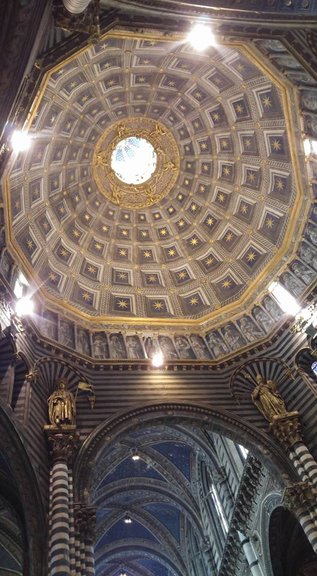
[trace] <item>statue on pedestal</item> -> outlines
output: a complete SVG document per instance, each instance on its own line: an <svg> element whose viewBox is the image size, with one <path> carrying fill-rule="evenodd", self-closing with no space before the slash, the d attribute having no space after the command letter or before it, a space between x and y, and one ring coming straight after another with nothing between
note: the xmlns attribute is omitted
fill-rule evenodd
<svg viewBox="0 0 317 576"><path fill-rule="evenodd" d="M48 399L48 403L49 419L51 424L58 427L66 425L75 425L75 418L76 414L74 394L67 390L67 379L60 379L57 383L57 388Z"/></svg>
<svg viewBox="0 0 317 576"><path fill-rule="evenodd" d="M257 385L252 393L252 399L254 404L268 422L273 422L277 417L286 416L290 413L287 410L283 399L277 391L276 384L273 380L264 380L261 375L257 375L256 378Z"/></svg>

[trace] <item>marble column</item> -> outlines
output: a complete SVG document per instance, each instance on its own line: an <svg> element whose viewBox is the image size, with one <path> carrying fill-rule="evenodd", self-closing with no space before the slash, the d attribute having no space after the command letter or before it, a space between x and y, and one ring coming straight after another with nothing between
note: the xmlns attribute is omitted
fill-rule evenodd
<svg viewBox="0 0 317 576"><path fill-rule="evenodd" d="M77 557L78 561L78 566L80 566L80 574L87 576L95 576L94 551L94 542L96 518L96 509L92 506L77 504L76 509L76 528L77 538L76 547L78 551Z"/></svg>
<svg viewBox="0 0 317 576"><path fill-rule="evenodd" d="M264 576L261 566L249 538L238 530L238 534L241 545L246 559L251 572L252 576Z"/></svg>
<svg viewBox="0 0 317 576"><path fill-rule="evenodd" d="M282 502L284 506L294 513L301 525L308 539L312 546L313 550L317 553L317 523L314 511L316 504L316 497L317 491L312 486L310 482L299 482L286 488ZM311 512L313 509L313 518Z"/></svg>
<svg viewBox="0 0 317 576"><path fill-rule="evenodd" d="M50 474L49 505L49 522L50 526L49 541L49 567L48 572L49 576L71 576L72 538L73 538L72 527L74 522L72 500L72 476L71 472L73 459L77 449L79 441L75 426L70 425L59 428L52 426L45 426L45 431L47 436L52 462Z"/></svg>

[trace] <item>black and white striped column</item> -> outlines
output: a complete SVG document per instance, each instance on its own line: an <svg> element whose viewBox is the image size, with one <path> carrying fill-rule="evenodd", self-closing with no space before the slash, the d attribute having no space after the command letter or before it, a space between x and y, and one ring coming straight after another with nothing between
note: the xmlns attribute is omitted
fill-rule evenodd
<svg viewBox="0 0 317 576"><path fill-rule="evenodd" d="M317 464L315 460L304 443L296 443L291 449L290 454L290 458L294 461L294 466L296 461L301 465L303 469L314 488L317 488ZM291 455L292 451L293 455Z"/></svg>
<svg viewBox="0 0 317 576"><path fill-rule="evenodd" d="M315 553L317 553L317 525L316 521L312 520L310 513L307 511L301 510L297 510L296 516L302 527L304 532L306 535Z"/></svg>
<svg viewBox="0 0 317 576"><path fill-rule="evenodd" d="M302 481L286 487L283 499L283 505L295 514L315 552L317 552L317 527L316 504L316 498L315 491L312 485L309 481Z"/></svg>
<svg viewBox="0 0 317 576"><path fill-rule="evenodd" d="M73 487L73 477L72 472L70 469L68 473L69 491L69 540L70 562L70 576L76 576L76 566L75 545L75 531L74 510Z"/></svg>
<svg viewBox="0 0 317 576"><path fill-rule="evenodd" d="M96 516L96 509L93 507L85 505L82 505L79 512L81 541L83 554L82 569L82 573L86 576L95 576L94 550L94 543ZM84 572L83 569L83 561L84 563Z"/></svg>
<svg viewBox="0 0 317 576"><path fill-rule="evenodd" d="M50 487L49 520L50 524L49 539L49 568L48 572L49 576L75 576L74 550L75 545L74 532L74 525L71 466L75 451L78 445L78 438L74 426L69 426L65 429L46 425L45 430L47 434L52 459L52 463L50 475Z"/></svg>
<svg viewBox="0 0 317 576"><path fill-rule="evenodd" d="M49 546L50 552L50 576L70 576L69 534L69 497L68 474L68 467L67 463L59 460L53 463L51 481L52 481L51 504L51 529Z"/></svg>

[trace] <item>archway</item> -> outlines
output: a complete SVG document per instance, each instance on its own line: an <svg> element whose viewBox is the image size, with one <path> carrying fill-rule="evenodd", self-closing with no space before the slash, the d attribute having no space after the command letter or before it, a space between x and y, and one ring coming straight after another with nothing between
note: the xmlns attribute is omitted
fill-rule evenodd
<svg viewBox="0 0 317 576"><path fill-rule="evenodd" d="M285 455L269 436L223 410L188 404L170 403L144 406L118 415L99 426L85 442L75 464L75 497L97 508L97 528L95 552L96 573L114 576L126 574L150 576L172 576L217 573L222 567L224 547L245 471L255 457L246 455L239 445L243 444L279 477L280 483L295 476Z"/></svg>
<svg viewBox="0 0 317 576"><path fill-rule="evenodd" d="M315 576L317 572L317 558L301 526L294 516L287 510L280 506L275 509L271 515L269 529L269 538L271 561L274 576Z"/></svg>
<svg viewBox="0 0 317 576"><path fill-rule="evenodd" d="M46 521L43 504L36 476L29 458L18 431L13 423L8 409L2 401L0 401L0 502L2 514L0 520L0 548L4 551L1 555L1 569L16 570L12 573L21 574L25 576L36 576L45 574L46 551Z"/></svg>

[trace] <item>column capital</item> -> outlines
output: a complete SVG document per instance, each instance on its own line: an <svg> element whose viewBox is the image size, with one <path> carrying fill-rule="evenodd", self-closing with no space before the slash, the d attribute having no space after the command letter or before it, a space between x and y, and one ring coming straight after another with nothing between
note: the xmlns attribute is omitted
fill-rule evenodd
<svg viewBox="0 0 317 576"><path fill-rule="evenodd" d="M294 512L302 510L308 510L316 504L317 490L307 481L303 481L291 485L286 488L283 495L282 504L289 509Z"/></svg>
<svg viewBox="0 0 317 576"><path fill-rule="evenodd" d="M49 446L49 452L53 462L60 460L67 462L68 464L72 464L80 443L78 433L75 426L63 426L63 428L59 428L47 425L44 428Z"/></svg>
<svg viewBox="0 0 317 576"><path fill-rule="evenodd" d="M270 428L272 432L277 439L282 445L284 449L290 450L293 445L304 440L301 433L301 426L299 418L299 413L294 411L280 416L275 416L270 424Z"/></svg>

